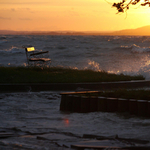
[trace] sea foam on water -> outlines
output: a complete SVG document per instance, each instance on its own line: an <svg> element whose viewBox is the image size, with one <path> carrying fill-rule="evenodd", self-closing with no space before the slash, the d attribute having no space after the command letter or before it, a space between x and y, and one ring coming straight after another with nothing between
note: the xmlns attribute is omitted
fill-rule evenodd
<svg viewBox="0 0 150 150"><path fill-rule="evenodd" d="M120 73L131 75L142 75L148 79L150 78L149 70L150 68L149 64L150 56L150 37L130 36L70 36L66 36L36 35L8 35L0 37L0 66L26 66L27 62L26 58L25 51L22 47L24 45L30 45L34 46L37 51L45 50L49 51L52 62L52 66L59 66L75 68L82 69L89 69L97 71L101 71L102 70L111 73L121 74Z"/></svg>
<svg viewBox="0 0 150 150"><path fill-rule="evenodd" d="M65 144L71 146L69 144L81 142L82 138L80 137L87 134L109 137L136 138L136 139L149 140L150 136L149 132L150 120L143 118L138 118L134 116L123 115L114 113L95 112L91 113L63 113L59 111L60 99L59 92L32 92L31 88L27 93L0 93L0 119L1 117L0 129L1 133L16 135L13 137L0 140L0 148L34 149L40 149L59 148L54 143L61 145ZM0 37L0 66L26 66L27 62L24 48L21 47L24 45L30 45L34 46L36 50L48 50L52 61L52 66L56 66L69 67L77 69L89 69L97 71L103 70L112 73L120 74L121 73L132 75L142 75L148 79L150 78L150 37L111 36L52 36L48 35L44 36L40 35L9 35ZM125 146L133 143L122 143L117 140L117 145ZM100 143L104 145L106 143Z"/></svg>

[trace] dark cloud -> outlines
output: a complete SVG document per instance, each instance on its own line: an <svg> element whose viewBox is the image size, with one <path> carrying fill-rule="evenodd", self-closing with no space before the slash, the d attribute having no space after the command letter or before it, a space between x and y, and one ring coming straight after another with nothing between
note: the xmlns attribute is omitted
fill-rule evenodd
<svg viewBox="0 0 150 150"><path fill-rule="evenodd" d="M30 21L32 20L29 18L19 18L19 20Z"/></svg>
<svg viewBox="0 0 150 150"><path fill-rule="evenodd" d="M0 17L1 20L11 20L11 18L9 17Z"/></svg>
<svg viewBox="0 0 150 150"><path fill-rule="evenodd" d="M11 11L15 12L15 9L13 8L12 7Z"/></svg>
<svg viewBox="0 0 150 150"><path fill-rule="evenodd" d="M16 8L11 8L10 11L13 12L18 12L19 14L19 11L27 11L31 13L34 13L34 11L33 11L29 8L20 8L14 9Z"/></svg>
<svg viewBox="0 0 150 150"><path fill-rule="evenodd" d="M32 9L28 8L26 8L27 11L28 9L28 11Z"/></svg>
<svg viewBox="0 0 150 150"><path fill-rule="evenodd" d="M25 4L34 5L45 4L49 4L49 2L15 2L17 3L13 2L0 2L0 4L12 4L10 5L15 4L19 4L20 6L20 4L24 5Z"/></svg>

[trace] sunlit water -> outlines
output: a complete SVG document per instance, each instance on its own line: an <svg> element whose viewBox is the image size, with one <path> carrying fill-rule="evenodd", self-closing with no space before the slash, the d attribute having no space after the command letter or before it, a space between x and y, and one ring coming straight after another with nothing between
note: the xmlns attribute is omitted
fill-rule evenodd
<svg viewBox="0 0 150 150"><path fill-rule="evenodd" d="M29 35L31 36L23 35L12 35L8 36L0 36L0 65L5 66L26 66L27 63L26 59L25 50L21 47L24 45L31 45L35 47L37 51L44 50L48 50L50 53L50 57L52 60L52 66L57 66L70 67L78 69L90 69L98 71L103 70L107 71L107 72L120 74L121 73L132 75L136 75L140 74L149 79L150 77L149 68L150 70L150 37L142 36L134 36L136 37L128 36L51 36L47 35L43 36L37 35Z"/></svg>

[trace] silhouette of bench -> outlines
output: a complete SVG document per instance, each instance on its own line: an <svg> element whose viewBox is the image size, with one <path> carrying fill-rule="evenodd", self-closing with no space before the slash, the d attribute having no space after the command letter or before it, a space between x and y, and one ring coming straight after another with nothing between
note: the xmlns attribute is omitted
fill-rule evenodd
<svg viewBox="0 0 150 150"><path fill-rule="evenodd" d="M24 47L25 49L27 59L28 65L32 65L33 64L35 66L40 66L43 65L41 66L49 65L49 67L51 63L51 59L49 57L49 51L44 51L36 52L34 47Z"/></svg>

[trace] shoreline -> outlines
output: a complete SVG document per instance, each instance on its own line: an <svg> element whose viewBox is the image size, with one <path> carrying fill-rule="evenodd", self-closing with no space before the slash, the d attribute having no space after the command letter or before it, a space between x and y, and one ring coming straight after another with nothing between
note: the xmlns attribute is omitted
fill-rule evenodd
<svg viewBox="0 0 150 150"><path fill-rule="evenodd" d="M117 88L123 89L148 88L150 87L150 80L133 80L135 81L131 80L133 81L128 81L110 82L103 82L79 83L0 83L0 93L7 92L27 92L31 91L35 92L44 91L80 91L97 90L102 90L119 89Z"/></svg>

